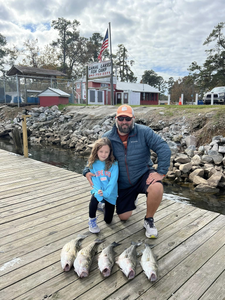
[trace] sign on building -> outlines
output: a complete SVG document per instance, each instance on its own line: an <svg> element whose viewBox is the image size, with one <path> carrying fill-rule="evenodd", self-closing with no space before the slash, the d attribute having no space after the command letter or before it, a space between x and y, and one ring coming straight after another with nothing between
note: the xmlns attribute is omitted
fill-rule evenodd
<svg viewBox="0 0 225 300"><path fill-rule="evenodd" d="M111 74L111 61L102 61L104 62L95 63L88 65L88 79L93 79L98 78L109 77Z"/></svg>

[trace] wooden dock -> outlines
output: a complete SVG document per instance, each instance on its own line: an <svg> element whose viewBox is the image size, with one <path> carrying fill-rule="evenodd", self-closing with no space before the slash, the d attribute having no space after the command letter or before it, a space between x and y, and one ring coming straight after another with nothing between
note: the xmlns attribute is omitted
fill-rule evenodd
<svg viewBox="0 0 225 300"><path fill-rule="evenodd" d="M145 213L145 199L143 195L139 196L138 206L133 215L127 222L120 222L116 214L111 225L106 225L103 220L103 215L99 213L98 219L101 230L99 237L105 239L104 244L99 245L98 252L107 245L115 241L121 244L114 249L118 255L134 241L140 241L144 243L136 249L140 253L146 242L154 245L153 251L157 258L159 267L158 280L154 283L149 283L138 262L136 272L136 277L129 282L115 264L112 275L106 279L102 277L97 267L97 253L94 259L89 277L80 280L73 270L66 273L62 271L60 261L60 253L63 245L81 233L88 233L88 208L90 197L90 188L88 182L82 175L1 150L0 152L0 299L4 300L17 299L25 300L36 299L40 300L49 299L86 299L113 299L117 300L134 299L205 299L225 299L225 216L218 213L204 210L185 204L166 199L163 200L155 216L156 225L159 231L159 239L151 240L147 239L143 227L143 220ZM97 237L91 233L82 243L82 247L87 245Z"/></svg>

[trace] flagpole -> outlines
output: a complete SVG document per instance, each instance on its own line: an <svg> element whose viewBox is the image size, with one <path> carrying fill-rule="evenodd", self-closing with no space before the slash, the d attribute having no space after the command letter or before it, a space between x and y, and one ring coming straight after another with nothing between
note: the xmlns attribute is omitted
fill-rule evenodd
<svg viewBox="0 0 225 300"><path fill-rule="evenodd" d="M110 44L110 51L111 67L111 74L110 78L111 94L111 105L114 105L113 89L113 67L112 52L112 46L111 31L111 24L109 21L109 28Z"/></svg>

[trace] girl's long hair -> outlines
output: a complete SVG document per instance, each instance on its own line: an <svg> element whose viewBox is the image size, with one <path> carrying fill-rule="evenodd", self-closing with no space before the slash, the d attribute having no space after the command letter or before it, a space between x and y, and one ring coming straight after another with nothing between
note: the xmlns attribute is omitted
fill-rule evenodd
<svg viewBox="0 0 225 300"><path fill-rule="evenodd" d="M99 139L94 143L89 159L88 160L88 167L91 168L94 162L99 159L97 153L102 146L108 145L110 149L110 153L108 157L105 161L105 170L109 170L113 163L114 163L115 159L112 148L111 142L108 138L104 137Z"/></svg>

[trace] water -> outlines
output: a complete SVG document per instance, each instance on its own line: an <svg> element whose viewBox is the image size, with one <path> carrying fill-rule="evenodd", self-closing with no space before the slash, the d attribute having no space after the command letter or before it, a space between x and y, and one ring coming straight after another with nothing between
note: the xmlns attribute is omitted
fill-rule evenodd
<svg viewBox="0 0 225 300"><path fill-rule="evenodd" d="M208 210L225 214L225 192L222 192L216 195L213 195L195 192L193 189L192 184L188 183L184 184L178 184L173 182L169 180L165 180L164 185L164 197L171 200L184 203ZM87 162L87 157L75 155L73 151L69 149L65 149L57 147L51 146L39 146L37 145L33 146L29 145L29 152L30 158L62 168L82 174L82 171ZM6 150L11 152L15 152L13 145L11 141L7 139L0 139L0 149Z"/></svg>

